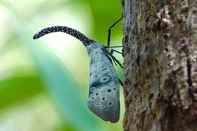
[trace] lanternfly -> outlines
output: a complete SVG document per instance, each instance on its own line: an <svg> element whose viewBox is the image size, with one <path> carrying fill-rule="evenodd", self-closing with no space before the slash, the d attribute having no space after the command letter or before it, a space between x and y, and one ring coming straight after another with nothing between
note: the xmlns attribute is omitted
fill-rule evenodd
<svg viewBox="0 0 197 131"><path fill-rule="evenodd" d="M88 106L90 110L102 119L106 121L115 122L119 121L120 111L119 90L119 83L123 84L122 83L119 79L117 75L113 66L113 62L118 65L122 66L118 60L113 56L112 52L116 51L116 52L120 53L122 53L117 51L112 49L110 46L110 40L111 30L122 18L118 19L112 26L111 25L108 31L108 43L106 47L100 44L95 41L90 39L80 32L76 30L69 27L63 26L56 26L48 27L43 29L39 32L34 35L33 39L37 39L47 34L54 32L63 32L68 34L76 38L81 41L86 48L89 56L90 58L90 62L89 83L89 87Z"/></svg>

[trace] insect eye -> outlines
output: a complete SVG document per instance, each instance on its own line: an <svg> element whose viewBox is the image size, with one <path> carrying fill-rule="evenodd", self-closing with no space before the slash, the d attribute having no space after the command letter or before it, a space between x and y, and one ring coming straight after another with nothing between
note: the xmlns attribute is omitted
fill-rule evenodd
<svg viewBox="0 0 197 131"><path fill-rule="evenodd" d="M101 83L105 83L109 81L110 80L110 76L105 76L101 77L100 81Z"/></svg>

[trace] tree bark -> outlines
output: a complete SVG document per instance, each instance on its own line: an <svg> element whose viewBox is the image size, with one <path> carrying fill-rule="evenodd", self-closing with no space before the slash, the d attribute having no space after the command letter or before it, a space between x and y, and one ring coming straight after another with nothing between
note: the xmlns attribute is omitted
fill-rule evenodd
<svg viewBox="0 0 197 131"><path fill-rule="evenodd" d="M197 131L197 0L123 0L124 12L124 39L123 41L124 45L123 50L125 73L124 89L125 105L126 109L124 118L123 125L125 131Z"/></svg>

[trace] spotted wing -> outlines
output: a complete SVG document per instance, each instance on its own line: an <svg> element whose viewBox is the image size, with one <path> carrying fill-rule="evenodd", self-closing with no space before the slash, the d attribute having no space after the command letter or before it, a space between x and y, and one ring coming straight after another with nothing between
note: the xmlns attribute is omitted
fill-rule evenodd
<svg viewBox="0 0 197 131"><path fill-rule="evenodd" d="M103 50L102 46L95 44L91 44L88 48L88 52L91 60L90 59L90 64L89 85L89 92L88 105L89 109L102 119L106 121L117 122L119 119L120 110L119 93L119 84L115 70L109 58Z"/></svg>

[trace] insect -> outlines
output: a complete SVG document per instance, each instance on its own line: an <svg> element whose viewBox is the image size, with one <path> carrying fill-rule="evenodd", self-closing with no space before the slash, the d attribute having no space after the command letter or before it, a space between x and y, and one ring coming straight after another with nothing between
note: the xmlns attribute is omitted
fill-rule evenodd
<svg viewBox="0 0 197 131"><path fill-rule="evenodd" d="M111 30L120 20L121 22L122 17L119 19L111 26L110 27L108 31L108 36L107 47L103 46L95 41L95 40L90 39L80 32L76 30L69 27L63 26L54 26L45 28L40 31L33 36L33 39L37 39L47 34L54 32L63 32L68 34L76 38L81 41L86 48L90 59L89 84L89 86L88 105L89 109L99 117L105 121L116 122L119 120L120 112L119 90L119 83L123 84L122 83L118 77L113 66L113 62L118 65L122 67L121 63L111 54L114 52L122 53L113 49L109 50L111 48L110 46L110 42Z"/></svg>

